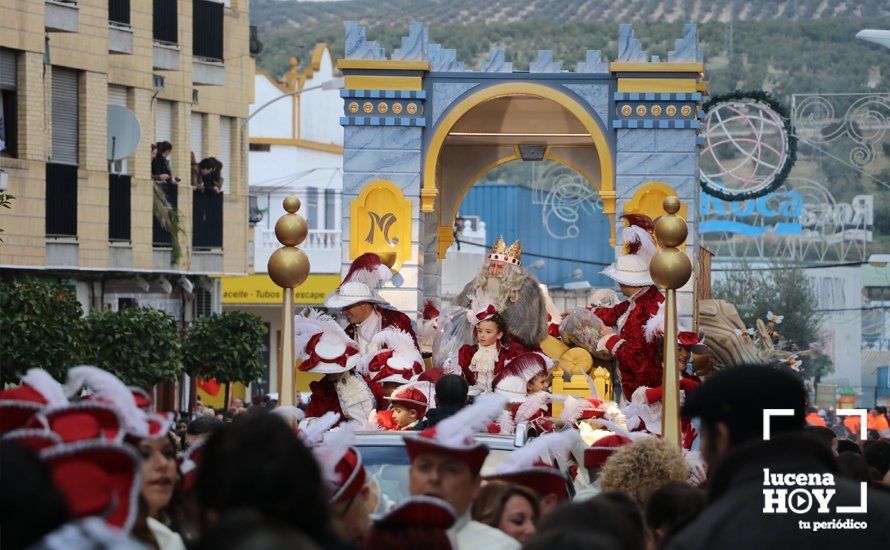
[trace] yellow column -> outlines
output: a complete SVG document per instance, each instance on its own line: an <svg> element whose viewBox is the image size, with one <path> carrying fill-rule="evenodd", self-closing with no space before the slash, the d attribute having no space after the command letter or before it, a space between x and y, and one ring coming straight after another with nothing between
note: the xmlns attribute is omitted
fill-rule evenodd
<svg viewBox="0 0 890 550"><path fill-rule="evenodd" d="M275 228L276 237L283 246L274 252L268 261L268 273L273 282L283 289L281 344L281 353L278 368L279 405L292 407L295 403L295 390L294 371L295 367L294 332L294 289L306 281L310 271L310 263L306 254L296 246L304 241L308 233L308 225L304 218L296 214L302 204L296 196L292 195L284 199L283 204L286 214L277 221Z"/></svg>
<svg viewBox="0 0 890 550"><path fill-rule="evenodd" d="M651 278L658 286L666 291L664 343L663 399L662 430L663 438L677 447L681 447L681 433L679 411L679 395L677 345L676 289L681 288L690 278L692 271L692 265L687 255L677 248L685 242L688 232L685 220L676 215L682 205L677 197L669 196L664 199L663 207L667 214L661 217L656 224L655 229L656 238L662 247L655 255L650 264Z"/></svg>

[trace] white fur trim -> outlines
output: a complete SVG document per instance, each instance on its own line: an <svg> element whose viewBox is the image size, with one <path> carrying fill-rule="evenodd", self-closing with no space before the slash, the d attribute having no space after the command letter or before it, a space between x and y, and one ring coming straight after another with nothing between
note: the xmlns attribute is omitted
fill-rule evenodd
<svg viewBox="0 0 890 550"><path fill-rule="evenodd" d="M580 437L578 430L571 429L557 432L550 432L535 438L523 447L510 453L507 458L496 467L494 475L519 472L533 467L538 460L553 464L559 459L565 459Z"/></svg>
<svg viewBox="0 0 890 550"><path fill-rule="evenodd" d="M341 418L340 414L332 411L329 411L320 417L317 417L308 422L306 427L299 434L304 444L308 446L312 446L320 444L323 440L324 434L339 422Z"/></svg>
<svg viewBox="0 0 890 550"><path fill-rule="evenodd" d="M22 378L22 382L35 390L43 396L49 406L59 406L67 404L69 402L62 385L53 378L49 373L42 369L37 368L33 368L28 370Z"/></svg>
<svg viewBox="0 0 890 550"><path fill-rule="evenodd" d="M530 395L527 398L518 408L515 415L515 420L518 422L528 421L535 414L544 408L551 398L551 394L541 391Z"/></svg>

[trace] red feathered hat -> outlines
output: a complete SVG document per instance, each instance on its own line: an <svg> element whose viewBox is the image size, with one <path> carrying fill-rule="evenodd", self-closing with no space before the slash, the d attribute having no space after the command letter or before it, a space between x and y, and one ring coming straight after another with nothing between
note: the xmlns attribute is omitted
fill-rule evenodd
<svg viewBox="0 0 890 550"><path fill-rule="evenodd" d="M543 497L553 493L561 501L569 498L568 479L560 470L545 460L565 459L580 438L578 430L566 430L564 431L547 433L536 438L522 448L515 451L503 462L499 464L494 474L486 476L486 480L493 480L519 484L532 489Z"/></svg>
<svg viewBox="0 0 890 550"><path fill-rule="evenodd" d="M30 369L22 378L22 385L0 391L0 434L6 433L26 425L33 415L47 406L61 406L67 404L68 400L61 385L45 371L41 369Z"/></svg>
<svg viewBox="0 0 890 550"><path fill-rule="evenodd" d="M373 337L372 344L375 348L381 350L373 356L368 364L367 370L373 382L406 384L423 372L423 358L414 346L413 338L406 332L394 327L388 327Z"/></svg>
<svg viewBox="0 0 890 550"><path fill-rule="evenodd" d="M485 430L489 422L493 421L504 409L507 399L495 394L485 394L475 400L473 405L466 407L434 426L421 431L417 436L405 437L404 442L409 458L412 462L419 456L428 453L452 456L466 463L474 475L478 475L489 452L488 447L475 439L474 434Z"/></svg>
<svg viewBox="0 0 890 550"><path fill-rule="evenodd" d="M602 437L598 440L590 447L585 450L584 455L584 466L587 468L600 468L611 455L622 446L631 442L629 438L617 434L613 434Z"/></svg>
<svg viewBox="0 0 890 550"><path fill-rule="evenodd" d="M500 481L524 486L533 490L543 497L554 493L559 501L567 500L569 496L566 476L557 468L538 460L533 466L518 471L491 475L484 478L489 481Z"/></svg>
<svg viewBox="0 0 890 550"><path fill-rule="evenodd" d="M5 434L2 439L14 441L18 444L30 450L35 453L62 443L62 439L56 434L48 430L42 429L18 429Z"/></svg>
<svg viewBox="0 0 890 550"><path fill-rule="evenodd" d="M367 475L360 455L352 445L355 439L355 423L347 423L325 433L323 442L311 448L316 460L321 467L323 475L331 490L330 500L332 504L349 501L365 486Z"/></svg>
<svg viewBox="0 0 890 550"><path fill-rule="evenodd" d="M456 516L451 506L445 501L435 497L424 495L416 495L404 499L397 503L385 514L374 520L374 525L410 527L430 527L445 530L450 529L456 521Z"/></svg>
<svg viewBox="0 0 890 550"><path fill-rule="evenodd" d="M138 511L138 497L141 486L140 457L131 446L101 441L81 441L74 443L58 445L41 452L40 457L49 466L54 482L65 498L73 517L102 516L108 524L127 532L133 527Z"/></svg>
<svg viewBox="0 0 890 550"><path fill-rule="evenodd" d="M139 387L131 386L129 388L133 395L136 406L140 409L147 413L152 411L153 406L153 401L149 393L144 389Z"/></svg>
<svg viewBox="0 0 890 550"><path fill-rule="evenodd" d="M113 406L97 401L81 401L64 406L48 408L32 418L28 425L29 427L49 430L55 433L66 443L91 440L102 440L112 442L121 442L124 436L123 422L118 412Z"/></svg>

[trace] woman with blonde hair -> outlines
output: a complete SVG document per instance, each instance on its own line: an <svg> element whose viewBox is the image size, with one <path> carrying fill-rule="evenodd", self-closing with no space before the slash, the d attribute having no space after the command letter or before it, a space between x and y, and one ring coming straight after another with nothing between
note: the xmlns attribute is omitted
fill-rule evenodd
<svg viewBox="0 0 890 550"><path fill-rule="evenodd" d="M517 540L521 544L525 544L536 532L536 527L540 513L537 495L531 490L519 485L499 482L491 482L482 487L472 507L472 519L498 529Z"/></svg>
<svg viewBox="0 0 890 550"><path fill-rule="evenodd" d="M602 492L617 491L628 495L644 508L653 492L672 482L686 482L689 477L689 468L680 450L662 439L654 437L643 437L617 450L606 461L599 476Z"/></svg>

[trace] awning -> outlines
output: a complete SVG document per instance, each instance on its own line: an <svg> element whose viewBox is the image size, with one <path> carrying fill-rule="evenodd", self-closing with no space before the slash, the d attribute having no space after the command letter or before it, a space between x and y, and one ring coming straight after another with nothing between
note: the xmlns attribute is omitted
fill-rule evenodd
<svg viewBox="0 0 890 550"><path fill-rule="evenodd" d="M282 289L276 285L267 274L253 274L255 275L221 277L222 293L222 304L255 304L282 305ZM340 276L336 274L319 274L309 276L305 283L294 289L295 304L310 305L320 305L328 293L336 289L340 282Z"/></svg>

